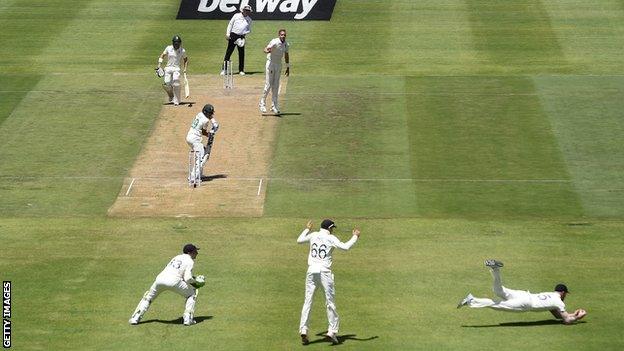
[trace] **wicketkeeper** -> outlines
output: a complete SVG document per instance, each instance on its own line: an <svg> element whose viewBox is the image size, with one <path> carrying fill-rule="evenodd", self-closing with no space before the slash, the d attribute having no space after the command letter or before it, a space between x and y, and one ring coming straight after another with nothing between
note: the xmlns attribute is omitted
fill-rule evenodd
<svg viewBox="0 0 624 351"><path fill-rule="evenodd" d="M183 61L183 73L186 73L188 62L185 49L181 45L182 41L179 35L175 35L172 39L172 45L167 46L159 57L156 70L159 77L164 77L163 88L167 94L170 103L174 103L174 106L178 106L180 102L181 92L181 84L180 79L181 73L180 62ZM161 66L167 56L167 62L164 71Z"/></svg>
<svg viewBox="0 0 624 351"><path fill-rule="evenodd" d="M193 120L186 137L186 141L193 151L198 152L198 157L201 159L200 172L203 172L203 168L207 160L205 157L206 153L212 145L211 142L219 128L219 125L217 121L214 117L215 110L211 104L207 104L203 107L202 111L197 114ZM209 140L208 145L204 146L202 142L202 135L207 136ZM194 170L190 177L189 181L193 181L195 178Z"/></svg>
<svg viewBox="0 0 624 351"><path fill-rule="evenodd" d="M134 325L138 324L153 302L160 293L167 290L172 291L182 296L186 299L185 310L183 316L183 324L189 326L196 323L194 319L194 313L196 301L198 293L197 289L205 284L205 280L203 276L194 277L192 271L199 248L192 244L188 244L183 247L183 253L172 258L165 268L156 278L150 289L146 292L129 320L130 325Z"/></svg>

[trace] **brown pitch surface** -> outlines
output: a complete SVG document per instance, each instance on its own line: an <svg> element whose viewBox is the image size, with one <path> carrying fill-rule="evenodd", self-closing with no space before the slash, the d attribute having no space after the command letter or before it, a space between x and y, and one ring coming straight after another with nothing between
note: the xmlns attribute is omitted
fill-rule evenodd
<svg viewBox="0 0 624 351"><path fill-rule="evenodd" d="M109 216L127 217L262 217L266 188L266 181L278 120L275 116L260 116L258 105L264 83L264 74L234 76L234 89L224 90L222 77L213 75L189 76L191 97L182 100L194 102L192 107L164 105L152 131L133 167L123 185L115 202L108 211ZM213 178L204 182L197 188L188 187L188 146L185 140L191 121L206 103L215 105L215 117L221 126L215 138L210 159L204 169L204 175ZM282 94L288 80L282 79Z"/></svg>

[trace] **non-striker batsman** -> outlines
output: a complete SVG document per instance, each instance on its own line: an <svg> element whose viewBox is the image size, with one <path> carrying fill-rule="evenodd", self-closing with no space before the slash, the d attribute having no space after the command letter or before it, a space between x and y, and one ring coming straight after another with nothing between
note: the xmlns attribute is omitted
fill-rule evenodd
<svg viewBox="0 0 624 351"><path fill-rule="evenodd" d="M185 49L181 46L182 40L177 34L172 39L172 45L168 45L158 58L157 73L160 77L164 76L163 88L167 94L170 103L173 103L174 106L179 106L181 99L181 83L180 79L181 75L181 63L183 63L183 73L186 73L188 64L188 60ZM164 71L161 66L163 63L166 56L167 62Z"/></svg>

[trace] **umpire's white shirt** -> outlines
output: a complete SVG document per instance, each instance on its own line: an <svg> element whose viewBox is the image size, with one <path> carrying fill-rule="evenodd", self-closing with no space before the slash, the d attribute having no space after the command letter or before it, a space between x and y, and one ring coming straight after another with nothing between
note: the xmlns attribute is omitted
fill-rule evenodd
<svg viewBox="0 0 624 351"><path fill-rule="evenodd" d="M332 253L334 248L338 248L344 250L349 250L355 243L358 237L354 234L351 239L345 243L342 243L337 237L333 235L327 230L322 228L317 232L310 233L309 229L305 228L296 241L299 243L310 242L310 250L308 258L308 273L317 273L331 271L332 259Z"/></svg>
<svg viewBox="0 0 624 351"><path fill-rule="evenodd" d="M173 45L168 45L163 52L163 54L166 54L167 58L167 63L166 67L171 67L180 68L180 64L182 60L186 57L186 53L185 49L181 47L177 50L174 49Z"/></svg>
<svg viewBox="0 0 624 351"><path fill-rule="evenodd" d="M245 35L250 33L252 20L249 16L245 16L239 12L234 15L231 19L227 27L226 32L226 36L230 37L229 36L231 32L240 35Z"/></svg>
<svg viewBox="0 0 624 351"><path fill-rule="evenodd" d="M281 64L281 61L284 54L289 52L289 43L286 41L282 43L279 37L271 40L268 44L266 48L271 50L267 55L267 61L274 64Z"/></svg>
<svg viewBox="0 0 624 351"><path fill-rule="evenodd" d="M189 254L180 254L171 259L171 260L159 275L158 277L162 279L163 278L170 281L177 280L189 281L192 277L192 270L194 265L194 261Z"/></svg>

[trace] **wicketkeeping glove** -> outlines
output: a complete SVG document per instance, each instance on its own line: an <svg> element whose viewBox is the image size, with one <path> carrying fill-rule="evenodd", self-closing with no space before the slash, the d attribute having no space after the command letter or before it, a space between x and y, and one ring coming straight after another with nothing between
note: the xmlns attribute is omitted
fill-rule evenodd
<svg viewBox="0 0 624 351"><path fill-rule="evenodd" d="M164 77L165 72L164 71L161 67L158 67L154 70L156 71L156 75L160 78Z"/></svg>
<svg viewBox="0 0 624 351"><path fill-rule="evenodd" d="M193 283L190 284L197 289L198 289L204 286L205 284L205 278L203 275L200 275L195 277L194 276L195 282Z"/></svg>

